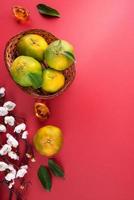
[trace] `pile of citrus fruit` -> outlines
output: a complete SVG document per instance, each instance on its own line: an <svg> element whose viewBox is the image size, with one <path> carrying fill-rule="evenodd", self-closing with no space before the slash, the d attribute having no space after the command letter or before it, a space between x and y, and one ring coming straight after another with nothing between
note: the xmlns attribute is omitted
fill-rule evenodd
<svg viewBox="0 0 134 200"><path fill-rule="evenodd" d="M16 83L24 87L31 87L35 89L41 88L43 92L54 93L61 89L64 86L65 82L65 78L63 72L63 71L70 67L73 63L74 61L74 50L72 45L66 41L64 40L57 40L49 44L46 41L43 37L37 34L27 34L20 38L20 39L18 43L17 44L17 51L19 56L14 60L11 66L10 71L11 74Z"/></svg>

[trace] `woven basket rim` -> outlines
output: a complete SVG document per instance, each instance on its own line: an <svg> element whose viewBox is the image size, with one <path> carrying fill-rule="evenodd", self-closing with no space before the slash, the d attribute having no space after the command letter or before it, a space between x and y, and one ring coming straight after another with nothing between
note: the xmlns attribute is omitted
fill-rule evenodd
<svg viewBox="0 0 134 200"><path fill-rule="evenodd" d="M72 83L76 75L76 71L75 64L72 65L68 68L70 68L72 73L71 75L72 75L70 80L66 83L65 84L60 90L54 93L50 93L44 94L42 91L42 94L38 94L36 91L38 90L34 90L34 93L33 90L32 91L30 87L28 87L26 88L21 86L14 81L12 77L9 69L10 67L7 62L7 50L9 46L13 41L14 39L20 37L21 39L21 36L25 35L31 32L32 33L36 32L36 34L38 34L37 32L41 32L45 34L46 33L50 35L54 38L56 39L54 40L58 40L58 38L56 36L49 32L45 30L41 29L29 29L24 31L23 31L17 34L10 38L6 44L4 52L4 58L5 64L11 78L19 88L28 94L29 94L35 98L47 100L48 99L52 99L58 96L64 92ZM65 69L64 71L66 71Z"/></svg>

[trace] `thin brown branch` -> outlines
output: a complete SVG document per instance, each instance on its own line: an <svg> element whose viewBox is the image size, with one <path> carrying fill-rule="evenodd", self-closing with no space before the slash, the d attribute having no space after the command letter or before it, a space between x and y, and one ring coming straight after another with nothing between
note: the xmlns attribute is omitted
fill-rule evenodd
<svg viewBox="0 0 134 200"><path fill-rule="evenodd" d="M9 191L9 200L12 200L14 191L15 190L11 189Z"/></svg>

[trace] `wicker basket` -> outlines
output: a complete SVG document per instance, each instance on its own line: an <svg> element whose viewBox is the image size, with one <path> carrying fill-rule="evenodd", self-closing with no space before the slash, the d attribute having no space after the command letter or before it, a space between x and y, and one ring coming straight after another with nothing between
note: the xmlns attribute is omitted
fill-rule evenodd
<svg viewBox="0 0 134 200"><path fill-rule="evenodd" d="M4 59L5 57L5 63L7 68L10 74L10 70L9 70L14 60L18 55L17 48L17 44L20 38L25 35L31 33L37 34L43 37L44 37L48 44L49 44L54 41L58 39L55 36L48 32L43 30L37 29L33 29L31 30L27 30L29 31L22 32L19 34L10 39L7 44L5 50ZM37 98L44 99L51 99L55 97L60 95L61 94L70 86L74 79L76 74L75 66L74 64L67 69L63 71L63 73L65 77L65 84L62 89L61 89L55 93L52 94L50 93L45 92L45 93L40 89L36 89L36 90L30 87L24 88L17 84L22 90Z"/></svg>

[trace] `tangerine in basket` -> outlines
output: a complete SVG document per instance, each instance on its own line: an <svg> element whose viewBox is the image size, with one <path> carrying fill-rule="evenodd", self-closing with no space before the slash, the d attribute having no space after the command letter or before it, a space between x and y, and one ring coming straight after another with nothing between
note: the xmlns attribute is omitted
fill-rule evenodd
<svg viewBox="0 0 134 200"><path fill-rule="evenodd" d="M56 92L61 89L64 85L65 83L65 79L64 75L60 72L53 69L47 68L49 69L45 69L43 72L43 76L42 89L47 92L52 93Z"/></svg>
<svg viewBox="0 0 134 200"><path fill-rule="evenodd" d="M38 60L38 61L42 61L44 56L44 53L48 45L46 41L42 36L35 34L28 34L24 36L19 40L19 41L17 45L17 49L20 55L23 55L30 56Z"/></svg>
<svg viewBox="0 0 134 200"><path fill-rule="evenodd" d="M70 67L74 62L74 50L72 45L68 42L64 40L57 40L53 42L47 47L47 48L45 52L44 61L48 66L56 70L61 71L66 69Z"/></svg>
<svg viewBox="0 0 134 200"><path fill-rule="evenodd" d="M13 79L20 85L24 87L28 87L31 86L36 89L36 88L40 87L40 86L42 82L42 69L41 65L38 61L31 57L27 56L18 56L13 62L11 67L10 68L10 72L12 76Z"/></svg>

